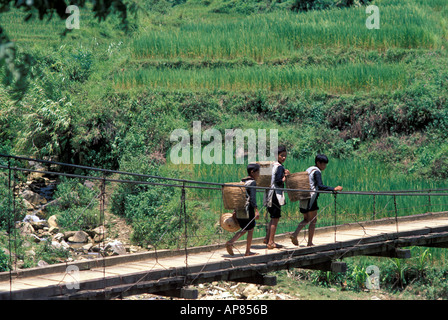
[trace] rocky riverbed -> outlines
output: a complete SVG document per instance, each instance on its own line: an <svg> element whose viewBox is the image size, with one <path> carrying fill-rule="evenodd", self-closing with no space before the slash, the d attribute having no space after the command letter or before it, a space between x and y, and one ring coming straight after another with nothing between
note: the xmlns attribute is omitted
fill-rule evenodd
<svg viewBox="0 0 448 320"><path fill-rule="evenodd" d="M198 300L296 300L300 299L300 294L290 295L285 293L281 293L276 287L252 284L245 283L223 282L213 282L211 283L200 284L196 287L198 290ZM150 294L141 294L132 296L126 298L126 300L168 300L173 298L166 297Z"/></svg>
<svg viewBox="0 0 448 320"><path fill-rule="evenodd" d="M128 230L123 226L124 222L116 217L111 217L107 224L90 229L68 231L60 229L56 215L47 216L47 206L55 205L59 199L53 198L57 183L56 177L48 176L40 172L34 172L28 175L26 183L16 183L14 191L16 198L17 206L22 208L26 213L25 217L15 222L15 226L23 238L22 245L25 249L25 254L34 259L36 252L35 246L39 244L44 243L55 249L66 253L61 255L67 257L59 262L96 258L104 256L121 255L140 251L145 249L128 244L129 235ZM14 259L15 263L13 267L18 270L23 267L25 263L22 259ZM37 163L29 163L34 170L45 171L44 167ZM92 188L94 183L86 180L83 185ZM36 261L39 267L48 264L44 261ZM112 227L115 232L110 232Z"/></svg>

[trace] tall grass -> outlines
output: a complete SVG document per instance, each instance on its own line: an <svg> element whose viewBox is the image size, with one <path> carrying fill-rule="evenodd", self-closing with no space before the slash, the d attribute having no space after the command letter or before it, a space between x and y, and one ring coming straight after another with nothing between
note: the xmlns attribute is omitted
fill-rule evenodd
<svg viewBox="0 0 448 320"><path fill-rule="evenodd" d="M336 47L347 46L368 49L411 48L435 48L441 46L441 41L446 34L446 29L440 27L441 13L426 6L424 2L401 1L391 4L381 1L380 10L381 24L379 30L370 30L365 26L367 16L364 7L300 13L283 12L245 17L237 20L221 20L217 22L209 20L182 22L179 27L161 27L146 31L131 43L132 57L138 59L144 58L159 59L187 58L208 59L235 59L241 57L249 57L259 62L263 62L268 58L289 56L299 48L306 47ZM439 5L446 8L446 3Z"/></svg>
<svg viewBox="0 0 448 320"><path fill-rule="evenodd" d="M12 41L19 41L22 43L28 43L44 41L49 41L53 42L60 41L57 36L61 34L65 29L65 21L58 18L40 20L36 17L31 19L26 22L22 22L26 16L26 14L18 10L12 10L12 11L0 14L0 23Z"/></svg>
<svg viewBox="0 0 448 320"><path fill-rule="evenodd" d="M66 26L66 20L59 18L55 13L50 20L48 16L41 20L38 17L38 13L34 11L34 16L27 21L24 21L28 14L19 9L14 8L9 11L0 14L0 24L8 36L20 49L39 48L45 48L48 52L50 48L57 48L64 45L83 46L96 46L100 45L104 42L108 44L111 42L110 37L115 39L123 37L121 31L116 27L118 19L112 16L99 24L97 19L90 10L90 4L87 4L86 8L80 8L80 29L73 29L64 36L63 33L67 31Z"/></svg>
<svg viewBox="0 0 448 320"><path fill-rule="evenodd" d="M317 226L325 226L334 225L334 220L338 224L367 221L382 218L443 211L448 208L448 197L409 196L378 196L366 195L338 194L336 200L336 213L335 209L335 197L331 194L321 194L318 201L319 209ZM391 169L380 163L371 161L330 159L327 169L322 173L324 184L331 186L342 185L345 191L388 191L434 189L447 187L446 183L413 178L403 175L391 174ZM199 165L188 165L186 169L191 171L191 179L202 181L223 183L228 182L237 182L247 175L245 164L201 164ZM206 218L218 220L221 213L225 212L220 190L210 190L190 189L187 199L193 199L207 202L209 206L209 213ZM279 232L293 231L297 225L303 218L299 211L299 202L289 202L286 195L287 203L282 209L282 216L279 227ZM299 159L287 158L284 166L292 172L304 171L310 166L314 164L314 159ZM266 210L263 206L263 191L257 193L257 200L262 215L256 235L263 236L267 217ZM166 170L174 170L176 166L168 163Z"/></svg>
<svg viewBox="0 0 448 320"><path fill-rule="evenodd" d="M333 68L326 68L321 66L304 68L291 66L287 67L267 67L261 66L236 68L194 69L165 69L153 68L122 71L114 76L114 82L117 88L126 89L134 87L144 87L173 89L216 90L216 89L233 91L238 90L250 90L267 89L273 91L287 90L320 89L329 92L352 93L358 90L379 88L395 89L404 88L409 78L409 76L403 64L363 64L357 63Z"/></svg>
<svg viewBox="0 0 448 320"><path fill-rule="evenodd" d="M381 22L379 31L366 28L367 15L364 7L295 13L284 11L246 16L235 19L184 19L175 24L152 26L130 42L130 58L135 61L144 61L159 67L133 67L125 66L113 74L113 80L116 88L125 90L135 87L159 87L176 90L181 89L208 90L257 90L261 88L274 91L311 89L324 90L331 93L353 93L360 90L385 89L400 89L405 87L413 76L402 62L393 64L371 61L358 62L355 56L346 63L329 67L316 64L304 68L294 64L276 67L273 61L296 60L301 53L322 49L324 53L332 49L335 53L341 48L354 48L358 50L384 51L393 48L433 49L442 47L447 34L447 21L444 17L448 4L438 1L425 2L421 1L378 1ZM202 68L189 68L185 66L175 69L151 62L160 61L188 61ZM222 61L249 61L248 65L226 64ZM210 68L206 67L215 61L221 61L225 66ZM205 62L198 64L193 61Z"/></svg>

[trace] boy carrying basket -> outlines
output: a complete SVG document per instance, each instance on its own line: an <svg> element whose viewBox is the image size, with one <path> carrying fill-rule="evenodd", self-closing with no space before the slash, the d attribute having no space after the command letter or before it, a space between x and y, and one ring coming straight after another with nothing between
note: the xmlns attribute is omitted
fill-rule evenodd
<svg viewBox="0 0 448 320"><path fill-rule="evenodd" d="M237 240L247 232L248 233L247 237L246 248L245 256L255 255L256 253L251 252L250 249L252 241L253 236L253 232L256 224L255 221L259 218L259 214L256 201L256 188L246 188L246 201L245 208L239 211L235 211L234 214L237 220L241 230L236 233L233 238L226 243L226 249L229 254L233 256L234 255L233 248L233 243ZM260 173L260 164L249 164L247 167L248 177L242 179L241 181L245 183L246 186L256 186L256 180Z"/></svg>
<svg viewBox="0 0 448 320"><path fill-rule="evenodd" d="M298 241L297 237L302 228L309 224L308 246L312 246L314 245L312 241L313 239L317 217L318 206L317 201L319 194L318 192L311 192L311 197L309 201L305 201L305 205L300 204L300 212L304 215L304 219L300 222L295 232L290 235L291 240L294 245L298 246ZM314 191L318 190L329 191L342 191L343 188L341 186L333 187L323 185L321 172L326 169L328 163L328 159L325 155L319 154L315 158L315 166L310 167L306 170L309 175L310 188Z"/></svg>
<svg viewBox="0 0 448 320"><path fill-rule="evenodd" d="M271 189L265 191L264 204L267 208L271 219L267 229L266 237L264 241L267 245L267 249L281 248L282 246L275 243L274 239L279 220L281 216L281 206L285 205L285 198L283 190L279 190L284 188L284 183L286 179L286 176L290 174L288 170L284 168L283 163L285 162L287 155L286 148L282 146L277 149L277 160L273 165L271 181Z"/></svg>

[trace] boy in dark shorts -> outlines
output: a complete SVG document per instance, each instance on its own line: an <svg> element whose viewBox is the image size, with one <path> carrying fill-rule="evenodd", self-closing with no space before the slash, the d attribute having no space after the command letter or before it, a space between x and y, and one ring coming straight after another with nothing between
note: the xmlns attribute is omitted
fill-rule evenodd
<svg viewBox="0 0 448 320"><path fill-rule="evenodd" d="M256 201L256 188L246 188L246 204L244 209L240 211L235 211L234 214L241 228L241 230L236 233L233 238L226 243L226 247L227 251L230 255L234 255L233 250L233 243L237 240L247 232L247 239L245 256L255 255L256 253L251 252L250 249L252 241L253 236L253 232L256 224L255 221L259 218L259 214ZM241 181L245 183L246 186L256 186L256 180L260 173L260 164L249 164L247 167L248 177L242 179Z"/></svg>
<svg viewBox="0 0 448 320"><path fill-rule="evenodd" d="M266 243L268 249L280 248L282 246L275 243L274 239L278 223L281 216L281 206L285 205L284 191L278 189L283 189L286 176L289 175L289 171L282 165L286 159L287 153L285 147L279 147L277 151L277 162L274 163L272 171L271 184L272 189L265 191L265 196L264 203L270 215L271 220L267 228L266 237L264 243Z"/></svg>
<svg viewBox="0 0 448 320"><path fill-rule="evenodd" d="M317 200L320 194L316 192L311 192L311 198L303 203L301 200L300 211L304 216L304 219L300 222L295 232L290 235L291 240L294 245L298 246L298 241L297 237L302 228L309 224L308 246L313 246L312 240L314 235L315 227L317 219L317 213L318 207ZM322 180L321 172L326 169L328 162L328 158L324 155L318 154L315 159L315 166L310 167L306 170L309 174L310 186L311 190L316 191L316 190L331 191L341 191L343 188L340 186L335 187L335 188L323 185Z"/></svg>

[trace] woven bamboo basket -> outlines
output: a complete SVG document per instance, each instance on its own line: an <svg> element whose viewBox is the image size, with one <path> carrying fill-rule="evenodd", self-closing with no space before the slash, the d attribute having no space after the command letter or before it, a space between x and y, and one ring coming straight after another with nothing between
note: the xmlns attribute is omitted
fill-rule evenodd
<svg viewBox="0 0 448 320"><path fill-rule="evenodd" d="M223 213L221 216L220 220L220 224L223 229L229 232L234 232L240 229L240 227L237 220L233 217L233 213Z"/></svg>
<svg viewBox="0 0 448 320"><path fill-rule="evenodd" d="M293 189L310 190L309 177L309 173L305 171L303 172L298 172L290 174L286 179L286 188L289 189ZM299 200L303 200L311 198L310 192L302 191L288 191L287 191L290 202L295 202Z"/></svg>
<svg viewBox="0 0 448 320"><path fill-rule="evenodd" d="M271 183L272 172L272 168L274 163L273 161L260 161L258 162L254 162L260 165L260 174L257 180L256 179L257 186L264 187L270 187Z"/></svg>
<svg viewBox="0 0 448 320"><path fill-rule="evenodd" d="M228 210L233 210L242 209L245 207L246 199L246 190L244 182L235 182L233 183L226 183L222 188L222 196L223 200L224 208ZM237 186L227 186L229 185L239 185Z"/></svg>

